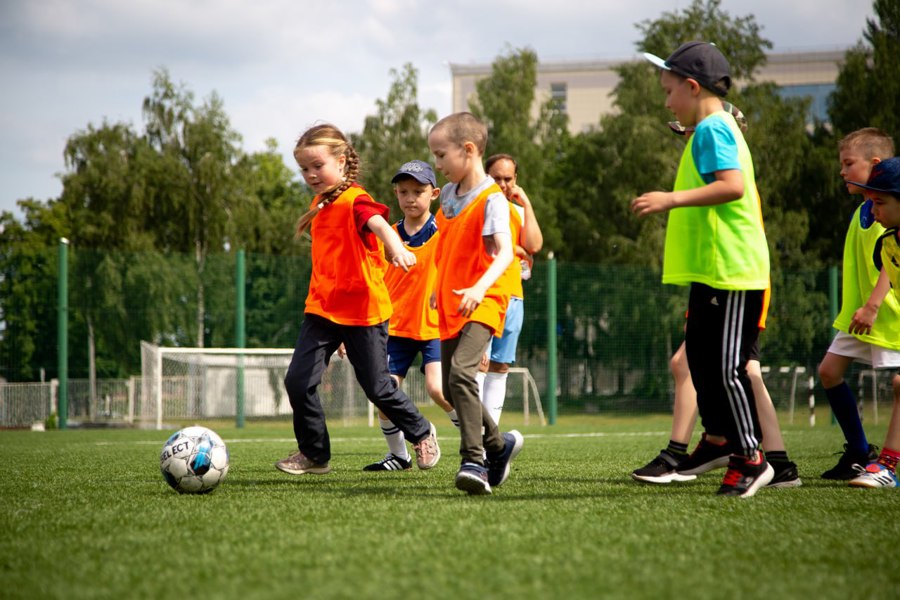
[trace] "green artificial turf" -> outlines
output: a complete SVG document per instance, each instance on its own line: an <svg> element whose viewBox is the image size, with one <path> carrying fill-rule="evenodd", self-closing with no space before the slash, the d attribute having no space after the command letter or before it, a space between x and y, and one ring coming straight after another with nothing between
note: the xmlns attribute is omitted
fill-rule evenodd
<svg viewBox="0 0 900 600"><path fill-rule="evenodd" d="M386 451L377 428L331 426L334 472L324 476L290 476L274 470L273 463L295 449L289 422L251 423L239 430L229 423L208 423L227 441L232 465L226 481L211 495L179 495L166 485L158 470L158 454L170 431L120 430L0 431L0 598L454 598L801 598L895 598L900 580L894 559L900 538L900 490L859 490L817 476L835 463L843 440L837 426L787 426L784 435L791 456L798 464L804 486L792 489L764 489L750 500L716 497L722 470L701 476L694 482L654 486L632 482L628 473L649 461L668 440L669 419L661 417L625 419L563 418L554 426L521 425L520 415L504 416L504 426L517 426L525 435L525 445L507 482L490 496L469 497L454 489L458 435L440 416L428 412L438 425L444 457L434 470L367 474L360 469ZM884 422L866 427L873 443L881 443Z"/></svg>

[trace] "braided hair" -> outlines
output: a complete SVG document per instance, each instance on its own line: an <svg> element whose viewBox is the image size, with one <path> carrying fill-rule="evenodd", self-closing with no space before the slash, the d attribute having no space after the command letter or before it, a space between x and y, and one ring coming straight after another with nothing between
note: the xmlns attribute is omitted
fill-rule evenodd
<svg viewBox="0 0 900 600"><path fill-rule="evenodd" d="M297 222L295 235L299 237L319 211L333 201L358 180L360 169L359 155L342 132L331 124L321 124L311 128L301 135L293 152L295 159L299 161L299 155L302 150L311 146L325 146L329 148L331 153L336 159L343 155L346 159L342 181L336 187L320 196L320 200L313 208L302 215Z"/></svg>

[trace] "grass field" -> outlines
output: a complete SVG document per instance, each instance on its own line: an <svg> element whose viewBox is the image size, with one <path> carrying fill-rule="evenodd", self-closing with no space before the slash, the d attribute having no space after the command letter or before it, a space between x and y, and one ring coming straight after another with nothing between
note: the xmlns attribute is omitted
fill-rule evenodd
<svg viewBox="0 0 900 600"><path fill-rule="evenodd" d="M332 474L294 477L277 472L271 464L295 448L289 422L251 424L239 431L227 423L209 423L227 440L232 468L224 484L210 496L180 496L165 484L158 470L158 454L169 432L133 430L0 431L0 598L454 598L896 598L900 577L894 560L900 539L900 497L897 490L859 490L819 479L818 474L835 463L842 440L839 428L830 425L785 427L785 440L805 483L800 489L762 490L751 500L715 497L721 470L689 483L651 486L631 482L629 471L647 462L667 442L670 419L661 416L631 419L561 418L555 427L521 426L516 415L504 415L504 427L517 426L525 435L525 445L506 484L487 497L468 497L453 488L458 436L437 414L427 413L438 424L444 459L431 471L373 474L359 469L384 453L380 431L363 427L332 427ZM867 427L873 443L881 443L885 424Z"/></svg>

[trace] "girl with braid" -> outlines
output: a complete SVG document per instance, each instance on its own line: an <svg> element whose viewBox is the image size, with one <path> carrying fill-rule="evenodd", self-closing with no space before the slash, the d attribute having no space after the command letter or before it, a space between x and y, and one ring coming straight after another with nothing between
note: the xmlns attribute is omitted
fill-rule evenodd
<svg viewBox="0 0 900 600"><path fill-rule="evenodd" d="M297 236L309 226L312 239L312 271L304 318L291 362L284 381L293 412L293 425L299 451L276 463L276 468L291 475L330 473L330 440L317 388L333 353L343 344L358 381L369 400L399 428L413 445L419 469L431 469L441 458L435 428L416 408L389 373L387 355L388 321L393 311L384 278L387 268L401 268L405 271L415 264L415 255L405 248L398 234L388 223L388 208L374 200L356 181L359 174L359 157L342 132L332 125L322 124L307 130L296 144L294 155L306 183L316 194L311 208L297 223Z"/></svg>

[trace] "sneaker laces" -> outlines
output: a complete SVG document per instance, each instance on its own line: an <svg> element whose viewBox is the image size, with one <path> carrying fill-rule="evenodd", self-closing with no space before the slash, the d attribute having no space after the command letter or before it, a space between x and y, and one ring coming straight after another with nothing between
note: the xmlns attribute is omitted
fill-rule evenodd
<svg viewBox="0 0 900 600"><path fill-rule="evenodd" d="M736 486L740 481L742 477L742 474L740 470L729 465L728 469L724 477L723 484L724 485L732 487Z"/></svg>

